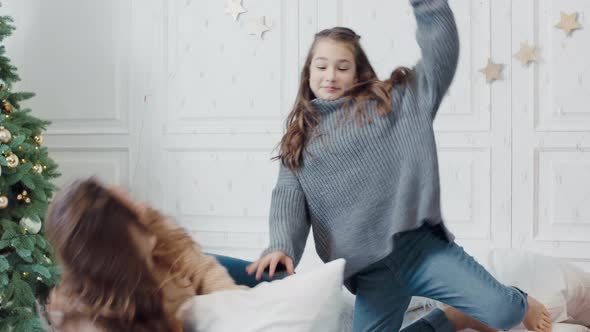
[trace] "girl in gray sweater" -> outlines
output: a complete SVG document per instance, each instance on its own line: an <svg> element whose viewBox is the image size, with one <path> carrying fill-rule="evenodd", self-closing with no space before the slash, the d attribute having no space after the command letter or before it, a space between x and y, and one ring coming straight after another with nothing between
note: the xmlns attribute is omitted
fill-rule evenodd
<svg viewBox="0 0 590 332"><path fill-rule="evenodd" d="M502 285L458 245L444 223L441 214L438 159L433 124L439 105L453 79L459 56L458 34L453 14L446 0L410 0L417 22L416 38L423 56L413 69L397 68L387 81L379 81L359 42L360 37L350 29L338 27L319 32L316 36L302 71L298 96L287 122L287 130L280 144L280 174L272 195L270 218L270 245L258 260L247 267L247 272L259 279L267 267L272 278L280 262L291 274L300 260L310 228L313 229L316 251L324 262L340 258L346 258L345 285L356 295L353 331L396 331L400 329L405 311L413 295L427 297L449 304L445 310L435 310L407 330L452 331L467 327L483 330L499 329L507 330L523 321L528 329L545 332L551 328L548 313L542 305L519 289ZM226 264L230 272L236 269Z"/></svg>

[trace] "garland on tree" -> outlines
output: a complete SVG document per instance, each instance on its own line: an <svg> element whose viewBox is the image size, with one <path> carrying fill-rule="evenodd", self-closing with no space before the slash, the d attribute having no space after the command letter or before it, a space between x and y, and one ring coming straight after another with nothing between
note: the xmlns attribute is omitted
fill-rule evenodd
<svg viewBox="0 0 590 332"><path fill-rule="evenodd" d="M58 270L53 260L49 246L42 229L42 220L55 187L50 180L59 176L56 163L49 158L47 149L43 144L42 133L50 122L33 117L30 109L21 108L21 102L34 96L33 92L11 92L12 85L20 79L15 68L5 54L5 47L1 43L13 32L12 19L7 16L0 16L0 331L28 332L35 331L43 331L42 324L37 314L36 302L44 303L49 291L58 282Z"/></svg>

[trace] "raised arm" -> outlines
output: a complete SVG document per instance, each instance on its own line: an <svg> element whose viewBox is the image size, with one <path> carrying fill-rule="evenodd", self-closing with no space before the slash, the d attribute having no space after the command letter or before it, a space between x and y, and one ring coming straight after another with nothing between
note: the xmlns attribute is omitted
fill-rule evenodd
<svg viewBox="0 0 590 332"><path fill-rule="evenodd" d="M419 98L420 108L430 112L434 120L440 104L452 81L456 70L459 54L459 39L454 16L446 0L410 0L416 19L417 25L416 38L421 51L422 57L415 67L415 79L412 85Z"/></svg>

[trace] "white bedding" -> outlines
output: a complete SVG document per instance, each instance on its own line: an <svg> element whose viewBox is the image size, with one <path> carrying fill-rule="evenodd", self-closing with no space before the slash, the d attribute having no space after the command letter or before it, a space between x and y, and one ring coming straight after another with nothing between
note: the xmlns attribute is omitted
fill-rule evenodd
<svg viewBox="0 0 590 332"><path fill-rule="evenodd" d="M344 306L340 315L340 326L338 330L340 332L352 332L352 319L353 313L354 297L348 293L348 294L343 295ZM579 324L561 323L553 323L552 332L590 332L589 328ZM406 314L402 325L402 329L427 314L433 307L431 306L427 308L424 307L409 311ZM509 331L513 332L528 332L528 330L517 327ZM468 328L466 331L470 331Z"/></svg>

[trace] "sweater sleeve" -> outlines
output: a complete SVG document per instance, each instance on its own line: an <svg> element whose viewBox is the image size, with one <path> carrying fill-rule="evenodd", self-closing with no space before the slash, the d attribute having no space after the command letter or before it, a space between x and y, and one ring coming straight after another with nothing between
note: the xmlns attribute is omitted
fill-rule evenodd
<svg viewBox="0 0 590 332"><path fill-rule="evenodd" d="M212 293L218 291L235 289L239 288L224 267L213 257L202 253L199 247L197 245L196 250L199 256L198 263L198 269L199 273L193 276L191 279L197 295L203 295Z"/></svg>
<svg viewBox="0 0 590 332"><path fill-rule="evenodd" d="M277 183L272 193L269 221L270 243L269 247L263 251L262 256L275 251L281 251L292 258L295 266L299 263L306 243L310 228L306 199L303 191L298 179L293 172L281 163Z"/></svg>
<svg viewBox="0 0 590 332"><path fill-rule="evenodd" d="M434 120L440 104L453 79L457 66L459 54L459 39L454 16L446 0L410 0L417 22L416 40L421 50L422 57L415 67L415 80L412 85L419 100L419 107L430 112Z"/></svg>

